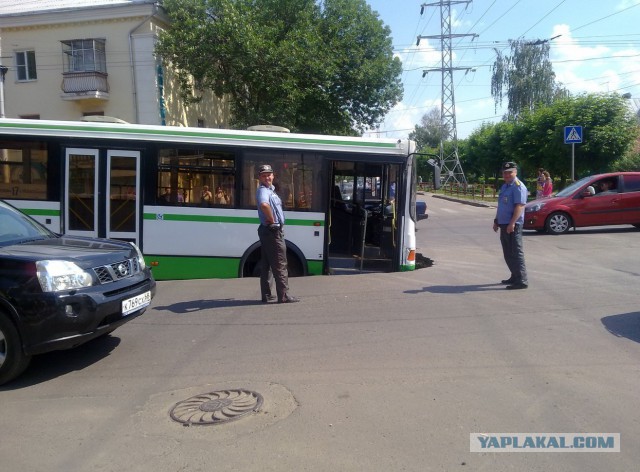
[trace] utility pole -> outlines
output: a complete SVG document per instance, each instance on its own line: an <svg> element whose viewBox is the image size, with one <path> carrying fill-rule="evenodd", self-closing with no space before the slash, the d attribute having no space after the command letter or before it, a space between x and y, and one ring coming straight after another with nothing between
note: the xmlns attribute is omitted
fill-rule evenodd
<svg viewBox="0 0 640 472"><path fill-rule="evenodd" d="M0 118L5 118L4 94L4 88L5 76L8 70L8 68L7 67L0 64Z"/></svg>
<svg viewBox="0 0 640 472"><path fill-rule="evenodd" d="M425 13L424 8L430 6L440 6L441 20L441 34L430 36L417 36L417 46L421 39L440 39L442 57L441 68L424 70L423 77L429 72L442 72L441 125L440 158L441 176L442 184L446 184L451 181L466 185L467 181L461 166L458 152L457 131L453 77L453 71L464 70L468 72L472 68L452 67L452 39L467 36L477 37L477 34L451 34L451 5L463 3L468 5L473 0L441 0L434 3L425 3L421 5L421 14ZM452 143L452 149L445 152L444 143L448 140Z"/></svg>
<svg viewBox="0 0 640 472"><path fill-rule="evenodd" d="M9 68L3 65L2 64L2 58L1 53L2 55L1 38L0 36L0 118L5 118L4 92L4 88L5 76Z"/></svg>

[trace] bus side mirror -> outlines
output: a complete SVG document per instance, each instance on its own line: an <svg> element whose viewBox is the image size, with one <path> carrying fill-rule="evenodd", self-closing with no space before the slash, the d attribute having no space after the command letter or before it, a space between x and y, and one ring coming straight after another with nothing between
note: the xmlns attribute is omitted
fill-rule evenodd
<svg viewBox="0 0 640 472"><path fill-rule="evenodd" d="M439 166L437 164L433 166L433 186L434 190L437 190L441 188L440 170L441 170Z"/></svg>

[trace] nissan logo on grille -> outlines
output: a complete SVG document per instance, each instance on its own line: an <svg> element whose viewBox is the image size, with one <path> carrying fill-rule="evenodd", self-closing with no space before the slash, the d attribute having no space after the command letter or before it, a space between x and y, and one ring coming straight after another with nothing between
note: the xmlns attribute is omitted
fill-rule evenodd
<svg viewBox="0 0 640 472"><path fill-rule="evenodd" d="M124 263L121 263L117 265L116 269L121 277L122 277L126 276L128 272L128 268L127 267Z"/></svg>
<svg viewBox="0 0 640 472"><path fill-rule="evenodd" d="M101 284L108 283L128 277L130 277L140 272L140 268L135 259L130 259L108 265L93 268L93 269Z"/></svg>

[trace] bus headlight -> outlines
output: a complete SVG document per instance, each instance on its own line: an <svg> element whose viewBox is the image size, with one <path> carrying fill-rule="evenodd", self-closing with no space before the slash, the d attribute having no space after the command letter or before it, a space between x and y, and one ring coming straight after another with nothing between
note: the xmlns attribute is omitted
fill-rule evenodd
<svg viewBox="0 0 640 472"><path fill-rule="evenodd" d="M138 264L141 271L145 269L146 268L146 264L142 253L138 246L134 243L130 243L136 251L137 255Z"/></svg>
<svg viewBox="0 0 640 472"><path fill-rule="evenodd" d="M43 292L55 292L65 290L71 290L92 286L92 278L90 274L82 269L76 264L72 262L61 260L45 260L36 262L37 276Z"/></svg>

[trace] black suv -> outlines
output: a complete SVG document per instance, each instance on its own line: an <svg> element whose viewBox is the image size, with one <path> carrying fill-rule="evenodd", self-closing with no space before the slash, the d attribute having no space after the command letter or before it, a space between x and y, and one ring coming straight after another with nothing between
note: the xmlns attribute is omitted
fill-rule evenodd
<svg viewBox="0 0 640 472"><path fill-rule="evenodd" d="M55 350L71 348L108 333L143 313L155 294L156 284L136 244L120 241L56 235L31 218L0 200L0 385L14 379L26 369L32 355Z"/></svg>

